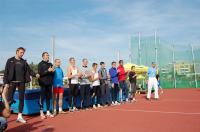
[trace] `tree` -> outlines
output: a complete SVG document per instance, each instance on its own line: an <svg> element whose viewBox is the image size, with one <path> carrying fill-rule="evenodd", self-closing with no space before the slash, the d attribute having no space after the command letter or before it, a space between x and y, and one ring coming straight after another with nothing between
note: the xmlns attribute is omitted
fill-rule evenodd
<svg viewBox="0 0 200 132"><path fill-rule="evenodd" d="M5 70L0 70L0 75L2 72L3 74Z"/></svg>
<svg viewBox="0 0 200 132"><path fill-rule="evenodd" d="M34 64L32 61L29 65L32 70L36 73L38 72L38 64ZM39 86L39 84L37 78L32 78L32 86L35 87Z"/></svg>

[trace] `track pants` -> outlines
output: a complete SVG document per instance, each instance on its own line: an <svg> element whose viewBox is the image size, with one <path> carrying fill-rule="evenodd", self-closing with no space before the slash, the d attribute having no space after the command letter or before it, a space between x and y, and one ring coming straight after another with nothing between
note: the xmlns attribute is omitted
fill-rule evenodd
<svg viewBox="0 0 200 132"><path fill-rule="evenodd" d="M11 83L9 84L10 86L8 90L8 98L7 96L8 102L12 101L11 102L13 101L14 94L16 90L16 88L18 88L19 96L19 101L18 112L21 113L22 113L24 105L24 101L25 87L25 83Z"/></svg>
<svg viewBox="0 0 200 132"><path fill-rule="evenodd" d="M122 102L124 100L123 97L125 97L125 100L128 98L128 90L127 85L125 79L124 81L120 81L119 84L122 91L121 100Z"/></svg>
<svg viewBox="0 0 200 132"><path fill-rule="evenodd" d="M95 96L97 100L96 99L96 104L100 104L101 92L100 86L93 86L93 93L92 102L94 106L95 104Z"/></svg>
<svg viewBox="0 0 200 132"><path fill-rule="evenodd" d="M72 107L77 107L76 102L77 102L77 98L78 94L79 86L78 84L71 84L69 85L70 91L69 104L69 105L72 109Z"/></svg>
<svg viewBox="0 0 200 132"><path fill-rule="evenodd" d="M45 86L39 86L41 87L40 94L40 101L39 102L40 106L40 110L43 110L44 106L43 105L45 99L46 101L47 112L48 111L50 110L50 101L52 94L52 85L49 85Z"/></svg>
<svg viewBox="0 0 200 132"><path fill-rule="evenodd" d="M114 84L114 88L113 86L111 90L112 94L112 101L115 101L113 102L118 101L118 98L119 88L118 84Z"/></svg>
<svg viewBox="0 0 200 132"><path fill-rule="evenodd" d="M80 85L80 93L81 95L82 107L89 108L90 104L90 84L86 84L84 85ZM84 105L85 103L85 107Z"/></svg>
<svg viewBox="0 0 200 132"><path fill-rule="evenodd" d="M148 82L148 87L147 98L150 99L151 97L151 91L154 86L155 93L154 91L154 98L158 99L159 98L158 91L158 83L156 78L154 77L149 77Z"/></svg>

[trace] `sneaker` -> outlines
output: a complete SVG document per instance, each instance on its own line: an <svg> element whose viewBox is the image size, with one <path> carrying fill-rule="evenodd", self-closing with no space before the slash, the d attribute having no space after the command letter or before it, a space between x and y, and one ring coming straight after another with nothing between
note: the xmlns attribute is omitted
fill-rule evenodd
<svg viewBox="0 0 200 132"><path fill-rule="evenodd" d="M97 108L96 105L93 105L93 108L96 109Z"/></svg>
<svg viewBox="0 0 200 132"><path fill-rule="evenodd" d="M46 119L46 116L43 114L44 115L40 115L42 120Z"/></svg>
<svg viewBox="0 0 200 132"><path fill-rule="evenodd" d="M55 111L54 109L53 115L56 115L57 113L56 109Z"/></svg>
<svg viewBox="0 0 200 132"><path fill-rule="evenodd" d="M25 121L22 117L18 118L17 117L17 122L24 123L25 125L26 121L26 119Z"/></svg>
<svg viewBox="0 0 200 132"><path fill-rule="evenodd" d="M53 116L56 116L57 114L57 112L53 112Z"/></svg>
<svg viewBox="0 0 200 132"><path fill-rule="evenodd" d="M128 102L132 103L135 101L131 100Z"/></svg>
<svg viewBox="0 0 200 132"><path fill-rule="evenodd" d="M70 112L74 112L74 108L70 108L69 111Z"/></svg>
<svg viewBox="0 0 200 132"><path fill-rule="evenodd" d="M146 100L150 101L150 98L146 98Z"/></svg>
<svg viewBox="0 0 200 132"><path fill-rule="evenodd" d="M99 104L96 106L99 108L103 107Z"/></svg>
<svg viewBox="0 0 200 132"><path fill-rule="evenodd" d="M54 117L54 115L50 113L47 113L46 116L52 118Z"/></svg>
<svg viewBox="0 0 200 132"><path fill-rule="evenodd" d="M78 111L78 110L75 106L74 109L73 107L74 111Z"/></svg>
<svg viewBox="0 0 200 132"><path fill-rule="evenodd" d="M115 105L119 105L120 104L116 101L115 100Z"/></svg>
<svg viewBox="0 0 200 132"><path fill-rule="evenodd" d="M63 111L59 111L59 114L66 114L68 112L66 112L62 110Z"/></svg>
<svg viewBox="0 0 200 132"><path fill-rule="evenodd" d="M137 101L134 97L133 100L135 103Z"/></svg>
<svg viewBox="0 0 200 132"><path fill-rule="evenodd" d="M129 102L129 99L127 97L125 102Z"/></svg>

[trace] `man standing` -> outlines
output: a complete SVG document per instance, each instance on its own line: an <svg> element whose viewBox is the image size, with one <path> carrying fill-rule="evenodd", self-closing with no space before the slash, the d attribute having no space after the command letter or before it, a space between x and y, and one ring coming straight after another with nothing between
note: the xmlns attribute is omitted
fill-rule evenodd
<svg viewBox="0 0 200 132"><path fill-rule="evenodd" d="M59 101L58 100L59 104L58 102L59 107L59 114L63 114L65 113L62 108L63 106L63 99L64 87L63 80L64 76L63 71L61 67L61 60L59 59L55 59L55 70L53 80L53 95L54 95L53 99L54 111L54 115L56 115L57 111L57 98Z"/></svg>
<svg viewBox="0 0 200 132"><path fill-rule="evenodd" d="M110 92L109 89L110 91L108 84L108 76L107 71L105 67L105 63L104 62L100 62L101 67L98 72L99 73L100 81L101 87L100 85L101 89L101 100L102 106L105 106L107 102L108 105L112 104L111 103L109 97Z"/></svg>
<svg viewBox="0 0 200 132"><path fill-rule="evenodd" d="M80 86L81 102L81 107L84 108L88 109L90 105L90 82L89 78L91 78L92 74L88 66L86 65L88 65L88 61L85 57L82 61L81 73L80 82ZM84 106L85 103L85 108Z"/></svg>
<svg viewBox="0 0 200 132"><path fill-rule="evenodd" d="M148 74L147 72L148 76L148 87L147 100L150 100L151 96L151 91L153 86L154 87L155 93L154 91L155 97L153 98L158 99L159 98L158 91L158 83L156 77L157 68L155 63L153 61L152 63L152 68L151 66L148 70Z"/></svg>
<svg viewBox="0 0 200 132"><path fill-rule="evenodd" d="M22 58L25 52L25 48L21 47L20 47L18 48L17 48L15 57L13 57L7 60L6 67L5 65L4 80L5 88L8 88L8 101L11 105L14 102L13 97L16 90L16 88L18 88L19 96L19 100L18 115L17 122L26 123L22 116L22 113L24 105L25 84L31 81L30 76L30 75L35 77L39 78L40 75L39 74L35 74L30 68L26 61Z"/></svg>
<svg viewBox="0 0 200 132"><path fill-rule="evenodd" d="M129 75L129 79L131 90L131 94L129 100L130 98L130 102L136 101L135 97L136 91L136 80L137 76L135 70L135 66L132 66L131 68L131 72L130 70L128 77Z"/></svg>
<svg viewBox="0 0 200 132"><path fill-rule="evenodd" d="M118 87L119 82L118 79L118 75L116 66L116 62L113 61L111 65L112 66L109 70L109 72L111 79L111 81L112 85L111 83L112 88L111 92L112 90L112 104L114 105L118 105L119 104L117 100L118 100L119 86Z"/></svg>
<svg viewBox="0 0 200 132"><path fill-rule="evenodd" d="M125 70L123 66L123 60L120 60L119 63L119 65L117 69L118 73L118 78L120 87L122 91L122 94L121 101L123 101L123 95L124 95L126 103L127 101L128 103L128 92L127 88L126 79L127 72L125 72Z"/></svg>
<svg viewBox="0 0 200 132"><path fill-rule="evenodd" d="M41 89L40 94L40 113L41 119L45 119L46 117L43 112L43 105L44 99L46 100L47 112L47 117L54 117L50 112L50 101L52 93L52 89L53 81L54 70L55 70L52 63L49 62L49 56L48 52L43 52L42 55L43 60L39 63L38 68L38 72L40 75L39 84Z"/></svg>

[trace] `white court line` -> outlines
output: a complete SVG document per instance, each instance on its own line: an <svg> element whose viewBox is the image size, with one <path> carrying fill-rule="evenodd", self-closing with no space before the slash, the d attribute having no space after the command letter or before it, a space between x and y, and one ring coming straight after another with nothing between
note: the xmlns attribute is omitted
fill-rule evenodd
<svg viewBox="0 0 200 132"><path fill-rule="evenodd" d="M117 108L113 109L107 108L109 109L101 109L104 110L111 111L115 111L130 112L138 112L151 113L155 113L168 114L172 114L187 115L200 115L200 113L196 113L186 112L171 112L159 111L147 110L143 110L135 109L137 110L123 109L115 109Z"/></svg>

